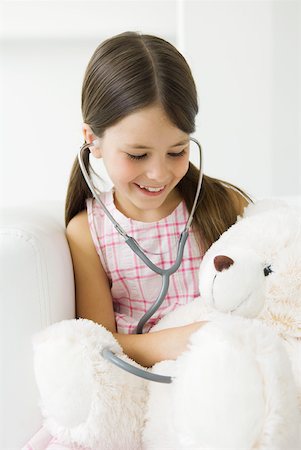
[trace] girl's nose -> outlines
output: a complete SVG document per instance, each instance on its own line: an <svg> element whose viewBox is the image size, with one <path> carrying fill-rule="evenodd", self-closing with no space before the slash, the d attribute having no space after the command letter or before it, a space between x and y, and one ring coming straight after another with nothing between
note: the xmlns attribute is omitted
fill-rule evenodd
<svg viewBox="0 0 301 450"><path fill-rule="evenodd" d="M158 159L150 161L146 171L148 179L153 180L155 180L157 183L166 181L168 176L168 167L166 166L166 162L158 158Z"/></svg>

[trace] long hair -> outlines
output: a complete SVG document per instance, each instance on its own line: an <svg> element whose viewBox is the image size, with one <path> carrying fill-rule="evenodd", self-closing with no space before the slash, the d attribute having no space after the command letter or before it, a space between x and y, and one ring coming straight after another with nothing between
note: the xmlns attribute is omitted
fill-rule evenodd
<svg viewBox="0 0 301 450"><path fill-rule="evenodd" d="M84 76L81 101L83 121L89 125L94 134L101 138L105 130L132 112L154 104L160 104L171 122L184 132L191 135L195 130L195 118L198 112L198 104L196 86L190 69L183 55L170 43L159 37L132 32L125 32L107 39L97 47L89 62ZM228 228L236 221L237 212L229 193L230 184L204 175L199 203L193 219L192 226L204 251ZM93 196L85 182L76 157L72 168L67 193L65 208L65 222L66 226L75 215L86 208L86 199ZM191 210L198 178L198 170L190 162L188 171L177 187L189 210ZM83 157L86 170L91 173L88 150Z"/></svg>

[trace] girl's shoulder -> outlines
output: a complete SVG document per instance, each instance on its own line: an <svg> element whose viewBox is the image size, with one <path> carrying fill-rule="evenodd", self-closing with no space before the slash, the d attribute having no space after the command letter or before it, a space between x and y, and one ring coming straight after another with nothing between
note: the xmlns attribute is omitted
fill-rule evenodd
<svg viewBox="0 0 301 450"><path fill-rule="evenodd" d="M66 228L66 236L68 243L72 256L73 261L77 260L80 261L92 261L96 262L100 258L98 258L92 234L91 234L87 211L83 210L71 219Z"/></svg>
<svg viewBox="0 0 301 450"><path fill-rule="evenodd" d="M83 239L86 237L90 236L89 226L88 221L88 215L86 210L82 210L73 217L68 224L66 228L66 235L69 242L70 237L73 240Z"/></svg>

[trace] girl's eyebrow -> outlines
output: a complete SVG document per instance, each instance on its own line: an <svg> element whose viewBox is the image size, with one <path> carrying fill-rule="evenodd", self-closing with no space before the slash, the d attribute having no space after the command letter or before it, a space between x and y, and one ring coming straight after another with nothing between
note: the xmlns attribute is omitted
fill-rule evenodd
<svg viewBox="0 0 301 450"><path fill-rule="evenodd" d="M138 144L128 144L125 146L135 149L140 149L153 150L151 149L153 148ZM183 145L188 143L189 141L189 139L188 139L181 141L176 144L173 145L169 148L171 148Z"/></svg>

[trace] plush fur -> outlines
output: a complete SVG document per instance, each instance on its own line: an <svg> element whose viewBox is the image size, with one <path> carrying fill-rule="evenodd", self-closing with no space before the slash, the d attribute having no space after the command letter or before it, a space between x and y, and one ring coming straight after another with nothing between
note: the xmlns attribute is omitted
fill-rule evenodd
<svg viewBox="0 0 301 450"><path fill-rule="evenodd" d="M296 450L301 448L301 316L301 211L277 202L259 202L245 209L244 216L213 244L202 261L200 273L200 299L179 308L164 318L152 330L178 326L199 320L208 320L206 324L191 336L189 347L176 361L164 361L155 365L152 371L174 377L171 385L149 382L123 371L102 358L101 351L106 345L128 361L117 342L105 328L88 320L73 320L56 323L34 337L34 366L41 399L41 407L47 428L64 442L81 444L94 450L167 449Z"/></svg>
<svg viewBox="0 0 301 450"><path fill-rule="evenodd" d="M297 444L299 415L296 396L296 390L287 354L280 340L276 338L273 332L260 323L233 316L216 315L210 323L202 328L192 336L189 351L185 352L175 361L166 361L155 366L156 373L167 374L173 373L175 377L167 392L162 385L150 384L150 395L147 414L147 421L144 431L144 448L195 449L286 449L298 448ZM158 411L158 406L164 398L164 410Z"/></svg>
<svg viewBox="0 0 301 450"><path fill-rule="evenodd" d="M125 372L101 357L101 352L104 347L108 347L126 361L139 366L123 354L120 346L111 333L101 326L89 320L81 319L62 321L51 326L34 337L34 361L35 373L41 399L40 405L47 429L63 443L68 444L75 443L92 449L111 450L123 450L127 449L140 450L142 445L142 438L141 431L144 426L144 417L147 398L147 384L145 380Z"/></svg>

